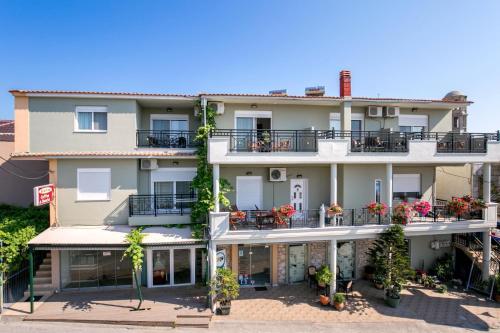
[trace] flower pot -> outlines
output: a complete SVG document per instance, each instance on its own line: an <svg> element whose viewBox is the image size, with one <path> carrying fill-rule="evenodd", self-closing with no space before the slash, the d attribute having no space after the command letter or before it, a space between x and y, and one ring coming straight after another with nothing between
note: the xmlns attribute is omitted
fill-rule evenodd
<svg viewBox="0 0 500 333"><path fill-rule="evenodd" d="M341 311L345 308L345 302L340 303L334 302L334 306L336 310Z"/></svg>
<svg viewBox="0 0 500 333"><path fill-rule="evenodd" d="M226 302L228 303L220 304L219 307L219 313L222 315L228 315L230 314L231 304L230 302Z"/></svg>
<svg viewBox="0 0 500 333"><path fill-rule="evenodd" d="M384 285L381 283L379 283L375 282L374 284L375 288L380 290L384 288Z"/></svg>
<svg viewBox="0 0 500 333"><path fill-rule="evenodd" d="M495 296L495 301L500 303L500 293L497 293Z"/></svg>
<svg viewBox="0 0 500 333"><path fill-rule="evenodd" d="M369 281L370 281L374 279L374 274L372 273L366 273L365 279Z"/></svg>
<svg viewBox="0 0 500 333"><path fill-rule="evenodd" d="M400 303L401 298L400 297L398 298L388 297L388 295L385 299L385 303L389 306L393 308L397 308Z"/></svg>
<svg viewBox="0 0 500 333"><path fill-rule="evenodd" d="M328 305L330 303L330 299L329 297L324 295L320 295L320 303L323 305Z"/></svg>

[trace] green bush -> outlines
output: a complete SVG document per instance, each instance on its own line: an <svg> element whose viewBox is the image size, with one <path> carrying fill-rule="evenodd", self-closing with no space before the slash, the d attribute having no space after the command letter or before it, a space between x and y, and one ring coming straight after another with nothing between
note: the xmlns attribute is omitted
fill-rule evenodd
<svg viewBox="0 0 500 333"><path fill-rule="evenodd" d="M435 275L439 280L445 282L449 281L453 278L454 272L453 262L451 254L445 253L444 255L436 259L433 265L430 270L431 275Z"/></svg>
<svg viewBox="0 0 500 333"><path fill-rule="evenodd" d="M10 272L18 270L23 262L27 259L28 242L34 237L48 227L49 223L49 211L48 207L31 207L25 208L1 204L0 207L0 238L3 242L3 246L0 251L4 263L0 266L0 270L6 272Z"/></svg>

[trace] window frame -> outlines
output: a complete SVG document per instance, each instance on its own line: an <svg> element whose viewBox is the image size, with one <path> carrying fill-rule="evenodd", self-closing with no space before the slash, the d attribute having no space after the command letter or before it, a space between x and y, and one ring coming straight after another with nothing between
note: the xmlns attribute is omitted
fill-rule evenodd
<svg viewBox="0 0 500 333"><path fill-rule="evenodd" d="M81 133L107 133L108 129L108 106L76 106L74 116L74 132ZM81 113L92 113L91 125L92 129L80 129L79 126L78 114ZM94 113L106 113L106 129L104 130L94 129Z"/></svg>
<svg viewBox="0 0 500 333"><path fill-rule="evenodd" d="M93 202L104 201L111 201L111 190L112 186L111 181L111 168L77 168L77 174L76 201L81 202L89 202L95 201ZM94 198L82 197L82 193L80 193L80 174L85 172L90 173L106 173L108 177L107 181L108 181L109 186L106 194L106 198Z"/></svg>
<svg viewBox="0 0 500 333"><path fill-rule="evenodd" d="M186 132L190 130L189 117L189 115L185 114L151 114L150 117L150 131L153 131L153 126L154 120L159 120L180 121L186 121L187 125L187 129ZM172 131L171 127L171 123L169 123L169 127L168 131L170 132Z"/></svg>

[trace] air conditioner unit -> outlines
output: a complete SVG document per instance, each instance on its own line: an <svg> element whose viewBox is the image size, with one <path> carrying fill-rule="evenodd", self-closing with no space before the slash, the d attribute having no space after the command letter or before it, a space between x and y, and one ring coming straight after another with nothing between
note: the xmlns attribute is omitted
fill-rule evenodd
<svg viewBox="0 0 500 333"><path fill-rule="evenodd" d="M221 115L224 114L224 103L222 102L210 102L208 105L215 111L217 115Z"/></svg>
<svg viewBox="0 0 500 333"><path fill-rule="evenodd" d="M385 106L383 111L384 117L398 117L400 112L400 111L399 107L393 106L387 106L386 108Z"/></svg>
<svg viewBox="0 0 500 333"><path fill-rule="evenodd" d="M381 106L368 106L367 109L367 116L370 117L382 117L382 113L383 109Z"/></svg>
<svg viewBox="0 0 500 333"><path fill-rule="evenodd" d="M286 181L286 168L270 168L269 173L269 181L274 182L282 182Z"/></svg>
<svg viewBox="0 0 500 333"><path fill-rule="evenodd" d="M140 164L141 171L142 170L153 170L158 169L158 166L157 159L141 159Z"/></svg>

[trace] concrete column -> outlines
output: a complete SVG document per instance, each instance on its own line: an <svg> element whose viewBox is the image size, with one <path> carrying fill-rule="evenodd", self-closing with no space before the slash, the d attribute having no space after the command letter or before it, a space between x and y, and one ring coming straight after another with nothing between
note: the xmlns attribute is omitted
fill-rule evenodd
<svg viewBox="0 0 500 333"><path fill-rule="evenodd" d="M491 201L491 164L489 163L484 163L483 166L483 199L486 203L490 203Z"/></svg>
<svg viewBox="0 0 500 333"><path fill-rule="evenodd" d="M333 297L336 291L336 283L337 261L337 241L336 239L332 239L331 241L330 239L330 269L332 273L332 280L330 286L330 296L331 304L333 304Z"/></svg>
<svg viewBox="0 0 500 333"><path fill-rule="evenodd" d="M58 250L52 250L50 251L51 255L51 273L52 285L52 289L55 290L59 291L60 289L60 251Z"/></svg>
<svg viewBox="0 0 500 333"><path fill-rule="evenodd" d="M231 247L231 271L237 275L239 274L239 266L238 245L236 244L232 244Z"/></svg>
<svg viewBox="0 0 500 333"><path fill-rule="evenodd" d="M482 275L482 279L484 280L488 280L490 276L490 271L491 249L491 241L490 230L483 232L483 260Z"/></svg>
<svg viewBox="0 0 500 333"><path fill-rule="evenodd" d="M216 276L216 244L211 240L209 241L208 250L208 256L209 276L209 282L213 280ZM215 311L215 303L212 298L213 297L209 296L211 308L214 313Z"/></svg>
<svg viewBox="0 0 500 333"><path fill-rule="evenodd" d="M330 204L337 204L338 199L337 192L338 194L337 169L337 165L338 164L334 163L330 165Z"/></svg>
<svg viewBox="0 0 500 333"><path fill-rule="evenodd" d="M214 205L214 210L215 212L219 212L220 210L219 195L219 187L220 169L219 164L213 164L213 185Z"/></svg>
<svg viewBox="0 0 500 333"><path fill-rule="evenodd" d="M325 222L326 212L324 204L323 203L320 207L319 216L319 226L320 228L324 228L325 226Z"/></svg>
<svg viewBox="0 0 500 333"><path fill-rule="evenodd" d="M393 167L392 163L387 163L386 166L386 202L389 207L392 207L393 195L393 178L392 180L393 174Z"/></svg>
<svg viewBox="0 0 500 333"><path fill-rule="evenodd" d="M344 131L351 131L351 109L352 103L351 98L346 96L345 98L344 96L344 100L340 105L340 110L341 130Z"/></svg>
<svg viewBox="0 0 500 333"><path fill-rule="evenodd" d="M271 247L271 258L272 256L271 265L271 282L272 286L278 286L278 244L272 244Z"/></svg>

